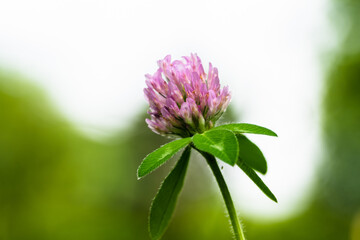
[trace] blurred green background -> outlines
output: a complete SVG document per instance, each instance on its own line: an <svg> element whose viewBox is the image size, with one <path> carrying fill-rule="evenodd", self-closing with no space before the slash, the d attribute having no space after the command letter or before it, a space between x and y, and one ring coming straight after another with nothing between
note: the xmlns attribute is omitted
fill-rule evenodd
<svg viewBox="0 0 360 240"><path fill-rule="evenodd" d="M3 70L0 74L0 240L34 239L38 240L105 239L149 239L147 229L147 217L151 201L157 191L158 186L174 164L173 160L143 180L136 180L136 169L144 156L167 140L151 132L144 123L146 109L139 109L139 115L127 128L106 139L96 140L88 138L78 131L50 104L47 95L21 76ZM334 23L343 42L325 59L327 76L323 85L321 130L322 138L321 164L318 168L309 199L301 212L287 219L277 220L243 217L248 240L265 239L360 240L360 2L355 0L337 0L334 4L337 11L335 16L344 20ZM222 200L205 162L194 156L191 161L185 185L174 218L163 239L232 239ZM229 110L226 117L230 120L234 118Z"/></svg>

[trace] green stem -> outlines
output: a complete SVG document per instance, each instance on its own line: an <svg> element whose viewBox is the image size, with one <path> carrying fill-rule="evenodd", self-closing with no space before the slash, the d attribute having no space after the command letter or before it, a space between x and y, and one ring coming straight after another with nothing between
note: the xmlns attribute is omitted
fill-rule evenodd
<svg viewBox="0 0 360 240"><path fill-rule="evenodd" d="M227 208L229 214L233 229L234 229L235 239L240 240L245 240L245 238L239 221L236 212L234 205L227 186L214 156L205 152L199 151L204 157L209 165L216 179L224 199L225 204Z"/></svg>

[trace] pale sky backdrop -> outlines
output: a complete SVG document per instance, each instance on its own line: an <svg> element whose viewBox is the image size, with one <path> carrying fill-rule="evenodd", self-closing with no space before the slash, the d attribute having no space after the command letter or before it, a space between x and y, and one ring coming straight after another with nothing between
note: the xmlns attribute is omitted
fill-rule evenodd
<svg viewBox="0 0 360 240"><path fill-rule="evenodd" d="M206 69L210 60L218 69L222 85L229 85L233 96L231 104L241 116L241 121L266 126L278 133L279 139L262 136L250 136L262 149L268 160L269 171L264 180L279 199L278 205L268 199L238 170L224 168L240 214L250 214L264 217L283 217L300 209L293 206L306 202L306 193L309 188L316 164L321 154L319 139L320 98L323 75L321 52L332 46L334 37L329 24L329 2L325 0L251 0L221 0L186 0L180 1L158 0L108 1L72 0L59 1L41 0L28 1L4 0L0 2L0 68L19 72L44 88L61 111L84 133L93 136L110 136L115 129L125 128L146 104L143 96L144 74L155 72L157 60L171 53L174 59L193 52L201 57Z"/></svg>

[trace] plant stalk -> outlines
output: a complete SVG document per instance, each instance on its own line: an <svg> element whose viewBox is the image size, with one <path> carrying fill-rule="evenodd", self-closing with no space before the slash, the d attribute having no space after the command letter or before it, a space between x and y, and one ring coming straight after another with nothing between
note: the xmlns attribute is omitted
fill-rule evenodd
<svg viewBox="0 0 360 240"><path fill-rule="evenodd" d="M224 199L225 204L227 208L231 222L234 232L236 240L245 240L245 237L241 228L241 226L238 218L236 212L232 199L225 181L221 172L214 156L205 152L200 151L198 150L204 157L209 165L216 179Z"/></svg>

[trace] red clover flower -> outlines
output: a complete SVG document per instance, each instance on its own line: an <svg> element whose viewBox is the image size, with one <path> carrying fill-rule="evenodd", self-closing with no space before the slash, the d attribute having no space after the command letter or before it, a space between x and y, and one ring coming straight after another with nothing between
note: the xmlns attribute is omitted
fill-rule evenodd
<svg viewBox="0 0 360 240"><path fill-rule="evenodd" d="M225 111L230 101L231 96L227 86L221 89L219 81L218 70L209 63L209 72L206 74L200 59L195 53L190 56L183 57L183 61L177 60L171 62L171 56L167 55L164 59L158 61L159 68L154 75L146 74L146 81L147 88L144 89L145 96L149 104L150 108L148 112L151 118L146 120L147 125L156 133L162 135L177 135L183 137L188 137L197 133L201 133L213 127L217 121Z"/></svg>
<svg viewBox="0 0 360 240"><path fill-rule="evenodd" d="M145 176L158 168L183 148L185 148L175 166L163 182L151 205L149 217L149 232L152 239L157 240L161 238L168 226L175 208L177 199L183 186L192 148L200 153L205 159L217 181L227 209L234 234L235 240L246 240L226 183L218 164L216 158L233 167L237 166L259 187L262 192L272 200L278 202L275 196L256 173L266 174L267 170L266 160L260 149L244 135L249 133L273 136L278 136L274 132L266 128L252 124L244 123L232 123L214 127L216 122L226 110L231 98L228 86L221 89L219 81L218 70L209 63L208 73L205 72L200 59L195 53L180 60L171 61L170 54L158 62L159 69L152 75L146 74L146 82L147 88L144 89L145 96L149 104L150 119L145 119L149 127L156 134L181 137L161 146L146 156L138 168L137 175L139 179Z"/></svg>

